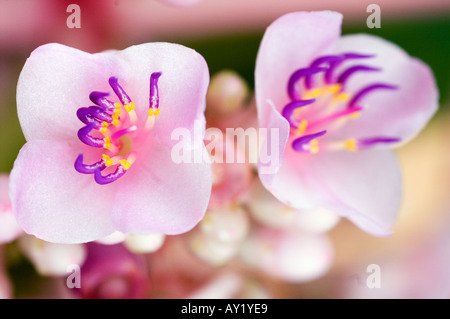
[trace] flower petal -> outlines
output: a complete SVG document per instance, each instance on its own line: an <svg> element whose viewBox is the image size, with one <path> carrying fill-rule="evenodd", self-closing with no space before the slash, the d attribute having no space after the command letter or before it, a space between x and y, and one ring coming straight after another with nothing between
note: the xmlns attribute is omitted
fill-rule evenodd
<svg viewBox="0 0 450 319"><path fill-rule="evenodd" d="M282 162L290 132L290 127L289 123L276 109L274 104L269 99L267 102L269 112L268 117L267 127L261 125L260 130L261 145L260 146L258 162L258 171L259 177L264 185L269 189L273 179L273 178L278 171Z"/></svg>
<svg viewBox="0 0 450 319"><path fill-rule="evenodd" d="M370 93L363 98L358 105L364 108L358 118L348 123L338 134L345 138L364 138L378 136L399 137L404 142L408 141L417 135L432 117L438 109L438 90L431 69L423 62L418 59L411 57L402 49L396 45L379 37L361 34L343 36L337 48L338 52L356 52L364 54L375 54L374 58L364 60L370 66L380 67L383 71L366 73L357 73L350 78L346 84L347 91L355 93L359 90L373 83L384 83L398 86L398 90L380 90ZM346 64L346 68L352 64Z"/></svg>
<svg viewBox="0 0 450 319"><path fill-rule="evenodd" d="M388 150L368 150L355 153L343 152L326 153L326 152L310 155L292 154L282 167L276 176L271 186L272 193L278 198L289 205L301 209L322 207L349 219L362 229L372 234L379 236L389 235L399 209L402 189L400 169L395 154ZM293 174L297 178L292 178Z"/></svg>
<svg viewBox="0 0 450 319"><path fill-rule="evenodd" d="M255 91L260 123L266 125L268 118L266 100L271 99L279 112L288 103L287 84L292 73L298 69L306 67L316 58L333 50L339 38L342 19L342 15L336 12L323 11L321 12L296 12L287 14L279 18L268 27L261 42L257 57L255 71Z"/></svg>
<svg viewBox="0 0 450 319"><path fill-rule="evenodd" d="M72 141L77 140L77 132L83 125L76 116L77 108L92 105L89 99L90 91L110 91L108 84L108 79L113 72L115 66L111 58L112 53L94 55L56 43L52 43L41 46L34 50L24 65L17 84L17 107L20 123L25 137L28 141L41 139L48 140L61 140Z"/></svg>
<svg viewBox="0 0 450 319"><path fill-rule="evenodd" d="M18 223L26 232L44 240L57 243L79 243L99 239L114 232L109 216L115 187L114 185L100 186L93 181L92 175L79 174L74 168L74 160L77 154L68 143L49 141L32 141L25 144L19 153L10 176L10 193L14 212Z"/></svg>
<svg viewBox="0 0 450 319"><path fill-rule="evenodd" d="M197 163L175 163L171 157L171 149L160 145L155 145L150 159L142 160L138 163L139 159L132 165L139 169L129 170L119 183L111 215L113 223L116 229L124 233L145 234L153 233L176 234L185 232L193 228L204 216L208 203L211 191L212 175L210 164L204 161ZM209 157L203 145L200 150L205 158Z"/></svg>

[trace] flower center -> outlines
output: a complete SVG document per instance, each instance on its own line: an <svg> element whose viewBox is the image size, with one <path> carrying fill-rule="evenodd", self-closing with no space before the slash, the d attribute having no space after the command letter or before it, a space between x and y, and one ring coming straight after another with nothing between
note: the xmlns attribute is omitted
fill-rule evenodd
<svg viewBox="0 0 450 319"><path fill-rule="evenodd" d="M148 132L154 125L155 117L160 114L158 80L162 72L151 73L150 84L149 112L145 122L140 121L135 111L135 104L118 82L118 77L110 77L109 84L120 102L113 102L108 99L109 93L92 91L89 97L96 106L84 107L77 109L77 117L86 125L78 131L78 139L88 146L103 150L98 154L99 160L91 164L83 164L83 153L79 154L75 162L75 168L79 173L88 174L94 174L95 181L99 184L108 184L122 177L136 160L136 154L133 150L133 145L136 138L142 131Z"/></svg>
<svg viewBox="0 0 450 319"><path fill-rule="evenodd" d="M397 86L385 83L373 83L360 89L356 93L352 94L346 90L346 83L355 73L380 71L382 69L361 64L352 66L336 75L336 68L345 61L370 58L374 56L354 53L345 53L340 55L322 56L312 62L309 67L296 70L289 79L287 89L291 102L284 107L281 113L289 122L291 129L291 136L293 136L292 148L299 152L316 153L320 150L340 150L357 151L382 143L396 143L400 141L399 137L381 136L372 136L364 138L354 138L334 141L329 138L323 143L320 137L340 129L351 120L357 119L364 109L360 104L361 100L370 93L380 90L396 90Z"/></svg>

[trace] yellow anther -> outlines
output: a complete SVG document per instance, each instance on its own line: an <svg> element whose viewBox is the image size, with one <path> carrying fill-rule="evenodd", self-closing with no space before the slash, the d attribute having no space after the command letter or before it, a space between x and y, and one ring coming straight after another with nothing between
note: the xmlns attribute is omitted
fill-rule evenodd
<svg viewBox="0 0 450 319"><path fill-rule="evenodd" d="M318 141L317 139L312 139L314 140L311 140L309 144L310 148L310 153L315 154L319 152Z"/></svg>
<svg viewBox="0 0 450 319"><path fill-rule="evenodd" d="M300 133L304 133L306 130L308 125L308 121L306 120L302 120L299 126L298 127L297 132Z"/></svg>
<svg viewBox="0 0 450 319"><path fill-rule="evenodd" d="M110 166L113 165L113 161L108 155L104 154L102 154L103 161L104 161L106 166Z"/></svg>
<svg viewBox="0 0 450 319"><path fill-rule="evenodd" d="M107 131L107 129L109 125L110 124L105 121L103 121L101 125L101 127L99 131L103 134L105 134Z"/></svg>
<svg viewBox="0 0 450 319"><path fill-rule="evenodd" d="M327 87L326 91L331 93L335 94L340 91L342 86L340 85L342 84L333 84L335 85L331 85Z"/></svg>
<svg viewBox="0 0 450 319"><path fill-rule="evenodd" d="M358 144L356 139L349 139L345 141L345 148L349 151L355 152L358 151Z"/></svg>
<svg viewBox="0 0 450 319"><path fill-rule="evenodd" d="M120 109L122 106L122 104L118 102L117 101L114 105L115 109L115 111L117 110L121 110Z"/></svg>
<svg viewBox="0 0 450 319"><path fill-rule="evenodd" d="M156 110L152 108L150 108L148 114L150 116L158 116L160 113L160 109L156 109Z"/></svg>
<svg viewBox="0 0 450 319"><path fill-rule="evenodd" d="M126 160L127 159L123 159L118 162L122 165L122 166L124 170L126 170L130 168L131 167L131 163Z"/></svg>
<svg viewBox="0 0 450 319"><path fill-rule="evenodd" d="M355 119L359 118L360 114L360 112L353 112L355 113L351 113L350 116L351 119Z"/></svg>
<svg viewBox="0 0 450 319"><path fill-rule="evenodd" d="M343 102L345 102L349 100L350 98L350 94L343 92L345 93L342 93L338 94L333 97L332 103Z"/></svg>
<svg viewBox="0 0 450 319"><path fill-rule="evenodd" d="M126 103L124 106L125 110L128 112L129 112L135 109L135 106L133 101L131 102L129 102L131 103L127 105Z"/></svg>
<svg viewBox="0 0 450 319"><path fill-rule="evenodd" d="M111 140L109 136L105 136L104 141L104 147L105 149L109 149L111 146Z"/></svg>
<svg viewBox="0 0 450 319"><path fill-rule="evenodd" d="M323 93L324 89L322 88L317 88L315 89L306 91L304 95L303 94L303 99L311 99L316 97Z"/></svg>

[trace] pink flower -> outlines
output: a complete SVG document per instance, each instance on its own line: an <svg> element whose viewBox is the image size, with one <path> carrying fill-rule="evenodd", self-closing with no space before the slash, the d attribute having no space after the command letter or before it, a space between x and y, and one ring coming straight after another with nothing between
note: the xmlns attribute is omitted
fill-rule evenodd
<svg viewBox="0 0 450 319"><path fill-rule="evenodd" d="M140 299L148 297L150 282L144 256L133 254L121 244L113 245L103 245L94 243L90 243L86 245L88 249L87 259L81 268L81 277L80 288L73 291L84 299Z"/></svg>
<svg viewBox="0 0 450 319"><path fill-rule="evenodd" d="M255 91L260 127L279 130L279 139L272 141L269 137L260 152L269 150L279 158L279 164L272 170L268 170L263 163L259 163L259 174L264 186L280 200L289 205L301 209L325 208L348 218L361 228L375 235L388 235L395 220L401 197L401 176L398 162L391 148L407 142L423 128L437 110L438 94L432 73L427 65L412 57L395 45L377 37L363 34L340 36L341 14L334 12L296 12L285 15L277 20L266 30L258 53L255 74Z"/></svg>
<svg viewBox="0 0 450 319"><path fill-rule="evenodd" d="M187 7L197 5L202 0L159 0L159 2L172 6L177 7Z"/></svg>
<svg viewBox="0 0 450 319"><path fill-rule="evenodd" d="M187 163L176 164L171 158L171 131L180 127L194 131L194 122L204 123L205 97L209 79L208 69L203 57L193 50L180 45L165 43L149 43L130 47L124 50L90 54L58 44L47 44L36 49L27 60L20 76L17 88L17 104L19 119L27 142L20 151L11 174L11 200L18 222L25 231L47 241L62 243L78 243L96 240L116 232L142 234L153 233L176 234L188 231L198 223L206 211L211 189L211 169L208 163L191 164ZM202 134L193 134L194 139L192 147L206 153Z"/></svg>
<svg viewBox="0 0 450 319"><path fill-rule="evenodd" d="M23 234L23 231L17 223L12 210L12 207L9 195L9 176L5 174L0 174L0 244L10 242L16 239Z"/></svg>

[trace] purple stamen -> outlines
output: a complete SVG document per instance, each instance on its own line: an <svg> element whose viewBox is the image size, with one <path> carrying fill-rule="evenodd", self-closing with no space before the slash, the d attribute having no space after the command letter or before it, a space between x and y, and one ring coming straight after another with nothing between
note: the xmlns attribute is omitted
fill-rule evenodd
<svg viewBox="0 0 450 319"><path fill-rule="evenodd" d="M127 105L131 103L131 99L129 97L126 93L124 89L120 86L118 82L118 78L113 76L109 78L109 83L111 87L123 105Z"/></svg>
<svg viewBox="0 0 450 319"><path fill-rule="evenodd" d="M315 68L305 68L299 69L292 74L288 82L288 94L292 101L293 100L297 100L301 98L296 90L296 85L301 79L301 78L306 76L315 74L319 72L326 71L327 69L328 68L319 67ZM312 88L307 86L307 90Z"/></svg>
<svg viewBox="0 0 450 319"><path fill-rule="evenodd" d="M345 53L339 56L342 58L339 60L331 61L328 69L325 73L325 82L328 84L334 83L334 79L333 77L335 69L345 61L345 60L352 59L370 58L376 56L374 55L369 55L354 53Z"/></svg>
<svg viewBox="0 0 450 319"><path fill-rule="evenodd" d="M319 66L324 63L328 63L328 67L325 73L324 80L325 78L325 83L329 84L331 83L330 78L331 80L330 75L329 68L336 64L336 63L341 62L344 58L343 56L335 55L325 55L325 56L315 59L309 66L314 68ZM313 76L309 75L305 77L305 83L307 87L312 87L312 77Z"/></svg>
<svg viewBox="0 0 450 319"><path fill-rule="evenodd" d="M362 89L356 94L354 96L348 104L348 107L354 107L357 102L366 95L371 92L375 90L382 89L396 90L398 87L394 85L387 84L381 83L377 83L365 87Z"/></svg>
<svg viewBox="0 0 450 319"><path fill-rule="evenodd" d="M107 109L109 110L113 110L114 108L114 103L105 98L110 95L109 94L109 93L98 92L94 91L95 92L91 92L89 96L90 100L97 105Z"/></svg>
<svg viewBox="0 0 450 319"><path fill-rule="evenodd" d="M75 162L74 166L76 170L80 173L87 174L91 174L95 173L96 170L100 170L100 171L106 168L106 163L102 160L96 163L88 165L84 164L83 163L83 153L80 153Z"/></svg>
<svg viewBox="0 0 450 319"><path fill-rule="evenodd" d="M371 138L359 139L358 142L358 147L361 148L367 148L381 143L386 144L393 143L397 143L401 141L401 138L395 137L373 137Z"/></svg>
<svg viewBox="0 0 450 319"><path fill-rule="evenodd" d="M99 126L95 123L91 123L86 126L80 129L77 134L79 139L85 144L94 147L100 148L104 147L104 143L105 143L103 138L98 138L90 136L89 133L93 130L98 128Z"/></svg>
<svg viewBox="0 0 450 319"><path fill-rule="evenodd" d="M102 175L100 169L95 170L94 176L95 180L98 184L103 185L108 184L115 181L124 175L126 172L122 165L118 165L114 173L109 174L105 176Z"/></svg>
<svg viewBox="0 0 450 319"><path fill-rule="evenodd" d="M106 121L106 122L111 123L113 118L110 114L106 112L104 108L96 106L92 106L87 108L85 107L79 108L77 111L77 117L85 124L90 124L90 123Z"/></svg>
<svg viewBox="0 0 450 319"><path fill-rule="evenodd" d="M151 74L150 81L150 88L149 107L151 108L158 109L159 107L159 98L158 81L159 77L163 74L160 72L156 72Z"/></svg>
<svg viewBox="0 0 450 319"><path fill-rule="evenodd" d="M363 71L381 71L381 68L372 67L363 65L358 65L351 67L338 76L337 83L345 84L345 83L349 78L352 75L356 72Z"/></svg>
<svg viewBox="0 0 450 319"><path fill-rule="evenodd" d="M292 142L292 145L293 149L299 152L303 152L308 151L303 148L304 145L317 138L324 135L328 131L324 130L319 132L307 135L302 136L296 139Z"/></svg>
<svg viewBox="0 0 450 319"><path fill-rule="evenodd" d="M290 124L291 127L296 128L297 128L297 124L293 122L292 117L293 112L298 108L306 106L315 102L315 99L312 99L308 100L300 100L294 101L288 104L283 108L282 112L282 116L287 119Z"/></svg>

